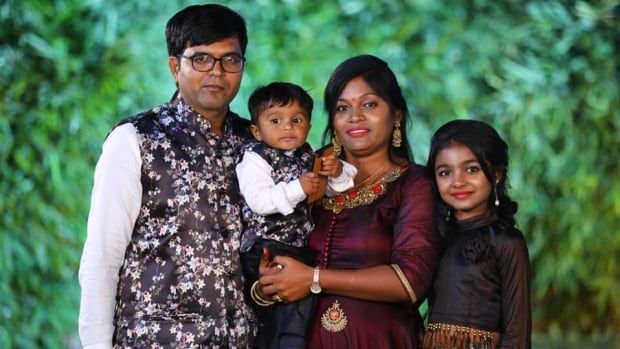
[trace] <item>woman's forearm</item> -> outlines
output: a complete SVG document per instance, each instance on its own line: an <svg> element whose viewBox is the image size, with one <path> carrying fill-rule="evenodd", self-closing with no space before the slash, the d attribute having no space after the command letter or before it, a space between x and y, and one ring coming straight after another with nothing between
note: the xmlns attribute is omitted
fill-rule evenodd
<svg viewBox="0 0 620 349"><path fill-rule="evenodd" d="M322 288L321 292L372 301L395 302L402 302L415 301L415 297L408 292L401 282L394 269L389 265L383 265L363 269L351 270L319 269L319 283ZM262 259L261 264L260 292L270 300L275 294L288 301L295 301L309 295L314 272L313 268L303 264L289 257L276 256L271 264L271 267L267 267L268 262ZM275 268L279 264L281 269Z"/></svg>
<svg viewBox="0 0 620 349"><path fill-rule="evenodd" d="M322 292L373 301L394 302L401 302L410 301L410 298L397 275L392 267L388 265L383 265L364 269L354 270L336 270L326 269L320 270L320 275L319 282L322 288Z"/></svg>

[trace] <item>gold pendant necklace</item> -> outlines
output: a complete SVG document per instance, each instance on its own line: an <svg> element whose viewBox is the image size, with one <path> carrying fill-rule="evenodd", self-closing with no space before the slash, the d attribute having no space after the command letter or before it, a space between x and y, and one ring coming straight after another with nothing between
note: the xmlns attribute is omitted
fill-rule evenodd
<svg viewBox="0 0 620 349"><path fill-rule="evenodd" d="M324 313L321 318L321 322L324 329L330 332L335 333L342 331L346 327L348 323L348 319L345 313L340 307L340 303L336 300Z"/></svg>

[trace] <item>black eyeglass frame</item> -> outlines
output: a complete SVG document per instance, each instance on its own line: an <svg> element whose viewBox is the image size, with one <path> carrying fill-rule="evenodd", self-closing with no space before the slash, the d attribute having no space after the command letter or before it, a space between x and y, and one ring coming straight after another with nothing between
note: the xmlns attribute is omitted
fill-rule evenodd
<svg viewBox="0 0 620 349"><path fill-rule="evenodd" d="M245 66L246 58L237 54L231 54L225 55L219 58L217 58L207 53L197 53L190 56L186 56L182 54L178 55L179 59L182 58L189 59L194 70L200 72L208 72L212 70L219 61L220 66L225 72L232 73L237 73L242 71ZM195 59L201 57L206 57L212 58L212 63L208 69L204 70L197 69L195 63ZM239 70L229 70L226 68L224 63L226 59L232 57L241 59Z"/></svg>

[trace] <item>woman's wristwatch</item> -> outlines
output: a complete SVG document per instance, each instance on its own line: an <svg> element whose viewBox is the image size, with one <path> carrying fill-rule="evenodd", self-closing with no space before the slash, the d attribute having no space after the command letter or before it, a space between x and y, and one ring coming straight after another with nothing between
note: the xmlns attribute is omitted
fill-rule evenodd
<svg viewBox="0 0 620 349"><path fill-rule="evenodd" d="M317 294L321 293L322 289L319 283L319 273L320 269L317 267L314 269L314 273L312 283L310 287L310 289L311 293L316 294Z"/></svg>

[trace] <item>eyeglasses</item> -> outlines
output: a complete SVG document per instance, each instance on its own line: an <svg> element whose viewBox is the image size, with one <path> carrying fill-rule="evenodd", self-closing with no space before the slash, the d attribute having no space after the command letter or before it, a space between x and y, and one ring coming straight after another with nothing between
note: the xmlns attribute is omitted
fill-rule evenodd
<svg viewBox="0 0 620 349"><path fill-rule="evenodd" d="M194 70L201 72L207 72L213 69L217 61L219 61L221 66L224 71L231 73L235 73L239 72L243 69L244 63L246 59L238 54L233 54L227 55L217 58L205 53L200 53L190 56L178 55L181 57L191 60L192 66Z"/></svg>

